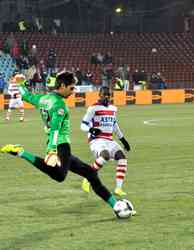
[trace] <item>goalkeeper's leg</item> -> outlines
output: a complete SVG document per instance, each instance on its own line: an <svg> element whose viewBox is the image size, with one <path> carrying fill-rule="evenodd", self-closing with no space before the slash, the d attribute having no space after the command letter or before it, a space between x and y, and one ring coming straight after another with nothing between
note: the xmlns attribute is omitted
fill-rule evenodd
<svg viewBox="0 0 194 250"><path fill-rule="evenodd" d="M97 171L95 171L87 164L83 162L79 159L76 157L72 155L71 157L70 166L70 171L71 171L77 174L86 178L90 183L94 192L106 202L113 208L115 204L117 201L116 199L109 191L101 182L98 176Z"/></svg>
<svg viewBox="0 0 194 250"><path fill-rule="evenodd" d="M20 145L14 145L10 144L1 148L1 152L4 153L8 153L15 156L18 156L24 159L30 163L42 172L46 174L56 181L60 182L64 181L65 178L69 169L70 159L70 145L68 144L60 144L57 149L58 151L58 158L59 156L61 163L61 167L57 166L53 167L49 166L45 163L43 158L36 156L33 154L29 152L24 150Z"/></svg>
<svg viewBox="0 0 194 250"><path fill-rule="evenodd" d="M99 171L103 166L110 158L110 154L109 154L108 150L102 150L99 155L95 160L93 164L92 163L91 168L95 171ZM84 178L82 182L82 188L85 192L89 192L90 190L90 184L86 178Z"/></svg>
<svg viewBox="0 0 194 250"><path fill-rule="evenodd" d="M69 168L70 162L70 158L71 152L70 145L67 143L62 144L58 145L57 149L57 153L61 163L61 166L58 166L52 167L45 164L44 159L36 156L34 157L34 161L32 162L31 163L41 171L48 175L49 176L56 181L61 182L66 178ZM27 156L31 153L25 151L24 152L21 156L21 158L23 158L29 161L29 158L25 156Z"/></svg>

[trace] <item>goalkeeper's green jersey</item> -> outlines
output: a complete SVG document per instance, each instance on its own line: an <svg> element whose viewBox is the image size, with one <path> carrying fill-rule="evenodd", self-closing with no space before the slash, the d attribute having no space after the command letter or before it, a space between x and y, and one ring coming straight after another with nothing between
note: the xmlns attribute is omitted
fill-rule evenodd
<svg viewBox="0 0 194 250"><path fill-rule="evenodd" d="M70 143L70 129L69 110L64 101L63 97L57 93L53 92L46 94L32 94L26 87L20 86L19 89L23 100L35 106L40 112L43 121L47 131L48 136L48 140L47 151L56 150L58 144L66 143Z"/></svg>

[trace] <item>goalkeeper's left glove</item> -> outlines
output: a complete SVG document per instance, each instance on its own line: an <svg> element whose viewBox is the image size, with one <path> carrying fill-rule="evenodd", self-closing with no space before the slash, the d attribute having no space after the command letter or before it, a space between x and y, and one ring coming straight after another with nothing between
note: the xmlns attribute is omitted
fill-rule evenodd
<svg viewBox="0 0 194 250"><path fill-rule="evenodd" d="M131 149L129 144L125 138L123 137L121 138L120 139L121 143L123 144L124 148L126 151L130 151Z"/></svg>
<svg viewBox="0 0 194 250"><path fill-rule="evenodd" d="M49 151L45 157L44 161L47 165L52 167L56 167L58 162L58 156L56 151Z"/></svg>

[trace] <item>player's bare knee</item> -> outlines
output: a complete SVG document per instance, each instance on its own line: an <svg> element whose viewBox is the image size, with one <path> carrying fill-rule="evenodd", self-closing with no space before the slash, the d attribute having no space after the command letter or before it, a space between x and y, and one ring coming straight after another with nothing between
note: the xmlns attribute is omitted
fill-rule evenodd
<svg viewBox="0 0 194 250"><path fill-rule="evenodd" d="M114 159L118 161L118 160L122 159L126 159L126 157L124 153L122 153L124 152L120 150L116 152L114 158Z"/></svg>
<svg viewBox="0 0 194 250"><path fill-rule="evenodd" d="M110 155L108 151L109 150L103 150L100 154L101 158L102 156L107 162L110 158Z"/></svg>

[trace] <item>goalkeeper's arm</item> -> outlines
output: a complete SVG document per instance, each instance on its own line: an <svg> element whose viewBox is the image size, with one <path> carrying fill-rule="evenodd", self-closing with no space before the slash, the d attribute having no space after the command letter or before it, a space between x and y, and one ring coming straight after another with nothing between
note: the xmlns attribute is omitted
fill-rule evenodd
<svg viewBox="0 0 194 250"><path fill-rule="evenodd" d="M35 106L37 106L39 102L39 100L42 95L43 94L33 94L24 86L19 86L19 91L21 95L23 100Z"/></svg>
<svg viewBox="0 0 194 250"><path fill-rule="evenodd" d="M66 143L70 144L69 134L69 130L63 128L68 128L69 124L68 126L69 121L66 119L65 118L67 114L64 109L64 112L59 113L59 110L62 110L62 108L56 108L52 113L52 118L50 122L49 137L49 139L47 147L47 151L51 151L56 150L58 144L62 141L64 142L64 138Z"/></svg>
<svg viewBox="0 0 194 250"><path fill-rule="evenodd" d="M38 104L39 99L41 95L37 95L33 94L25 87L27 82L27 81L24 75L20 74L16 74L14 78L17 85L18 85L19 91L21 95L23 100L35 106Z"/></svg>

